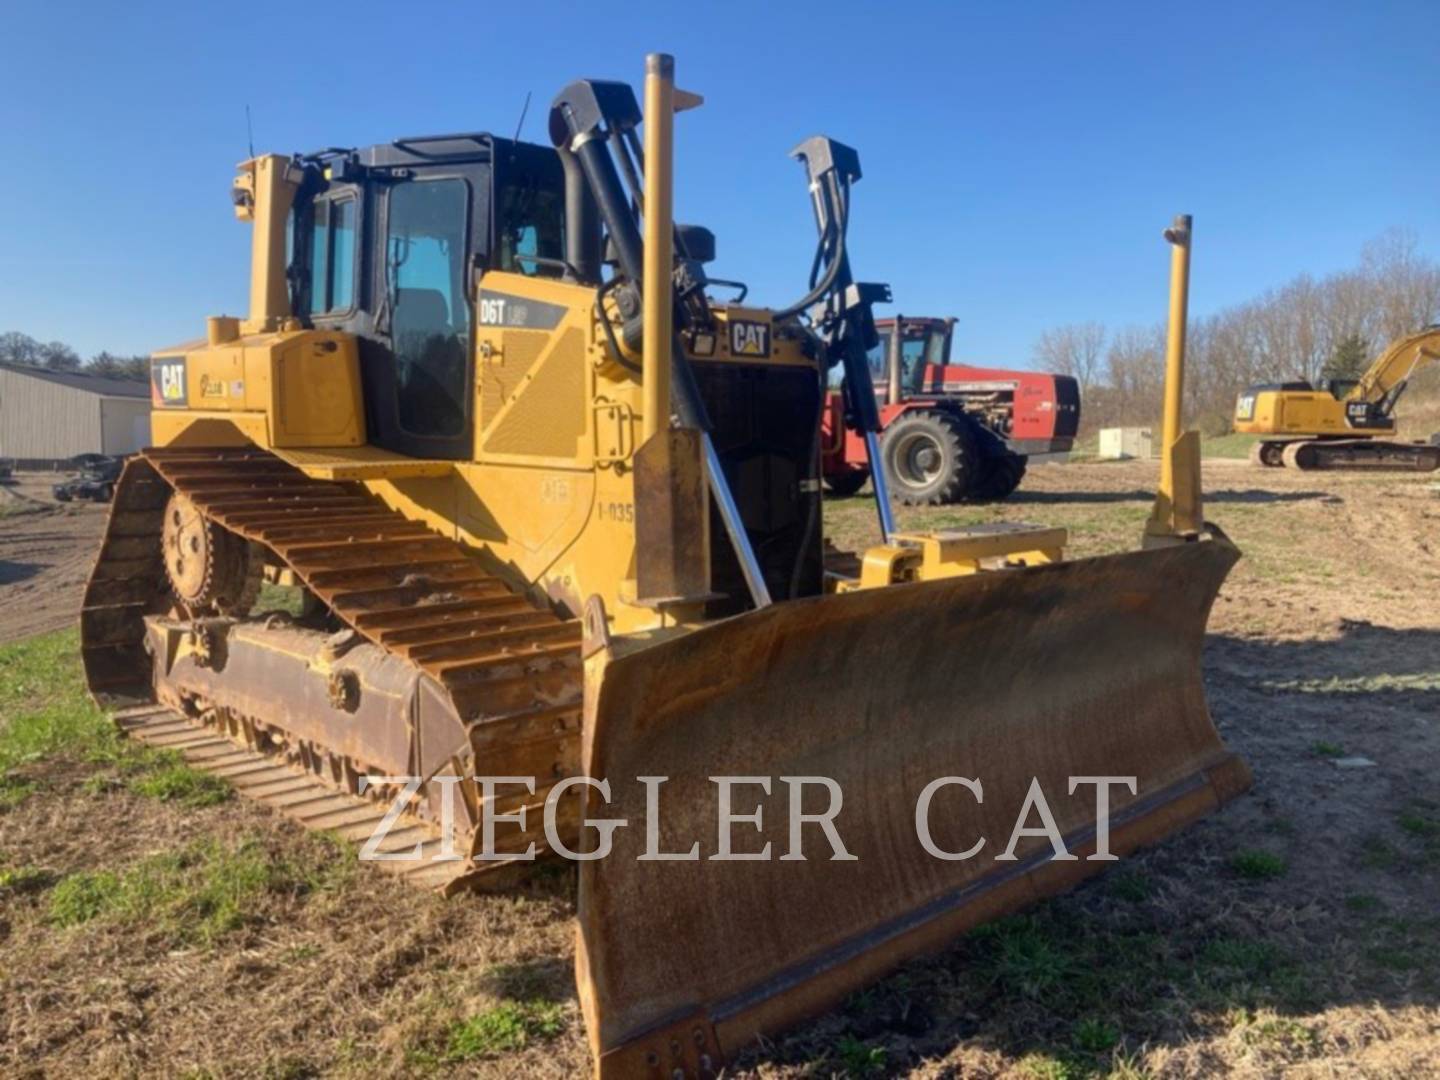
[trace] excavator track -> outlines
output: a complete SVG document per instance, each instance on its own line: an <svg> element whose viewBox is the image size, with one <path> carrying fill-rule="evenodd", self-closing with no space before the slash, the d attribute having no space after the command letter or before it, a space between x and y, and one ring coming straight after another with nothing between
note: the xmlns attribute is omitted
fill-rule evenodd
<svg viewBox="0 0 1440 1080"><path fill-rule="evenodd" d="M535 604L481 565L470 549L393 510L359 485L313 479L274 455L258 449L150 449L129 462L118 484L102 548L83 599L82 654L91 691L125 731L148 741L154 732L175 742L224 740L253 756L277 758L266 768L286 770L356 804L349 808L319 802L321 829L333 820L362 825L385 808L358 789L357 777L385 770L359 755L350 729L365 718L345 696L387 671L388 687L428 687L426 702L464 735L442 760L423 740L437 725L419 714L418 698L382 718L382 726L408 728L408 761L425 781L442 774L536 777L536 792L494 799L496 813L530 810L524 831L510 827L506 850L546 846L539 819L544 799L556 782L578 771L582 687L581 624ZM166 505L173 493L184 495L212 522L264 549L266 562L288 569L345 629L306 661L293 658L321 635L257 620L200 620L175 616L159 542ZM226 687L210 655L217 635L234 650L268 649L305 677L333 658L332 716L298 715L299 692L282 690L261 710L206 690ZM417 883L447 891L491 877L513 878L515 863L417 862L406 875ZM424 789L395 830L421 830L432 847L439 835L437 812L426 807ZM189 642L188 678L169 683L161 670L178 651L165 641ZM459 783L462 824L479 820L478 784ZM579 806L565 802L559 820L562 833L573 832ZM393 744L402 732L372 731L360 745ZM241 762L213 748L197 765L214 757L227 767ZM353 674L343 667L348 650L363 658ZM293 791L278 772L267 790ZM249 702L264 688L236 687Z"/></svg>
<svg viewBox="0 0 1440 1080"><path fill-rule="evenodd" d="M1400 443L1380 440L1351 439L1347 440L1310 440L1282 444L1281 463L1287 468L1305 471L1354 470L1413 472L1432 472L1440 470L1440 446L1422 443Z"/></svg>

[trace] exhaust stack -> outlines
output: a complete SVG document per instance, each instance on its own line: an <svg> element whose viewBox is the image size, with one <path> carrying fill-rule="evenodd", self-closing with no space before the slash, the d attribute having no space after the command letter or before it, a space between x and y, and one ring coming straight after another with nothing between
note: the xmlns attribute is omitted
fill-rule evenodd
<svg viewBox="0 0 1440 1080"><path fill-rule="evenodd" d="M643 436L646 441L670 427L670 374L674 329L674 302L672 276L674 262L673 181L674 62L668 54L654 53L647 55L644 91L644 154L645 188L642 211L644 233L642 299L643 311Z"/></svg>

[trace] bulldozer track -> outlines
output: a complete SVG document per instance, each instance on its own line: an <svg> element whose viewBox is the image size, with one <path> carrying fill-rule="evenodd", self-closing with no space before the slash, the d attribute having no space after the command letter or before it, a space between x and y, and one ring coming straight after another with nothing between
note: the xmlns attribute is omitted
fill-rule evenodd
<svg viewBox="0 0 1440 1080"><path fill-rule="evenodd" d="M307 771L275 761L273 756L239 746L206 724L162 706L154 705L121 710L113 719L124 734L153 747L178 753L191 767L224 779L237 791L310 829L330 832L357 845L371 837L385 814L373 801L337 790ZM456 876L451 864L432 861L442 844L440 832L433 824L409 816L396 823L376 846L376 865L410 884L429 889L445 889ZM418 847L420 858L398 858Z"/></svg>
<svg viewBox="0 0 1440 1080"><path fill-rule="evenodd" d="M267 561L286 567L336 618L365 639L426 673L447 691L477 750L483 747L488 775L536 775L539 801L560 778L578 771L582 695L581 624L531 602L482 565L462 544L402 515L358 485L314 479L272 454L256 449L150 449L128 463L115 497L104 541L82 603L82 654L91 691L102 705L116 710L121 729L146 740L159 724L187 724L218 739L215 725L157 706L143 617L163 609L168 589L159 538L164 510L172 492L183 494L213 522L265 549ZM422 884L450 889L457 875L454 866L445 873L406 875ZM325 791L374 810L372 800L325 785ZM485 871L467 863L460 876L484 876Z"/></svg>

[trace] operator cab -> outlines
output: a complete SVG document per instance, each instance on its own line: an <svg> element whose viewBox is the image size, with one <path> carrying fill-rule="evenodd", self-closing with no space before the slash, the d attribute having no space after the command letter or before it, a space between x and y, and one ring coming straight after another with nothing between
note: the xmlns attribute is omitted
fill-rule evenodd
<svg viewBox="0 0 1440 1080"><path fill-rule="evenodd" d="M486 270L554 274L564 267L564 175L553 149L478 133L411 138L357 150L329 149L296 159L304 174L287 229L287 271L292 311L311 327L349 332L357 336L370 442L398 453L421 458L466 459L472 452L473 281Z"/></svg>
<svg viewBox="0 0 1440 1080"><path fill-rule="evenodd" d="M903 397L917 396L926 392L926 374L929 367L941 367L949 362L951 339L951 323L946 319L897 319L877 321L879 342L866 353L872 381L878 394L885 395L888 389L888 364L897 323L900 327L900 384Z"/></svg>

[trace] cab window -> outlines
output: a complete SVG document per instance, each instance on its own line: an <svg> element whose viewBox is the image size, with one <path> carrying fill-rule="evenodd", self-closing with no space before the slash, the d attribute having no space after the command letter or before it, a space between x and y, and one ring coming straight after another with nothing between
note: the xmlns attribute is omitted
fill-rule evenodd
<svg viewBox="0 0 1440 1080"><path fill-rule="evenodd" d="M310 284L309 313L313 315L347 311L353 306L355 273L355 199L347 196L342 198L318 198L312 205L309 243L310 253Z"/></svg>
<svg viewBox="0 0 1440 1080"><path fill-rule="evenodd" d="M902 383L913 392L923 391L927 367L944 365L945 333L928 327L921 336L908 338L902 344Z"/></svg>
<svg viewBox="0 0 1440 1080"><path fill-rule="evenodd" d="M403 182L390 190L386 231L386 272L392 345L396 368L398 418L402 428L413 435L450 437L462 434L465 426L467 351L470 338L470 319L465 284L468 184L457 177Z"/></svg>
<svg viewBox="0 0 1440 1080"><path fill-rule="evenodd" d="M886 360L889 354L891 331L886 330L879 333L878 343L867 352L867 360L873 382L877 385L883 385L886 378Z"/></svg>
<svg viewBox="0 0 1440 1080"><path fill-rule="evenodd" d="M496 268L533 276L542 272L544 259L557 264L564 256L564 199L562 191L541 186L523 177L501 189L499 206Z"/></svg>

